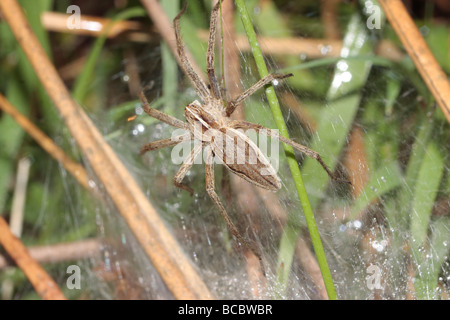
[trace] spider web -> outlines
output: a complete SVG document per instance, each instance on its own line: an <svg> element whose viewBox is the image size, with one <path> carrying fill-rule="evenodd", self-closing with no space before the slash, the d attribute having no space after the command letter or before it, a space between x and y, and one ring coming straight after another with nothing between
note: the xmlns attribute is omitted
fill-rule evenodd
<svg viewBox="0 0 450 320"><path fill-rule="evenodd" d="M450 238L448 164L448 124L439 117L439 110L419 113L423 120L417 119L408 108L413 105L415 112L421 112L423 105L420 84L403 76L404 69L374 64L359 93L361 98L343 148L335 160L325 157L325 161L336 161L336 170L349 178L361 188L356 191L336 182L328 183L322 190L307 184L308 194L315 203L314 212L338 295L342 299L404 299L411 296L410 285L419 282L426 286L434 283L426 277L437 279L435 286L422 291L428 294L427 298L446 297L449 278L448 244ZM140 147L148 142L170 137L174 128L150 119L143 114L138 101L134 102L110 118L92 111L91 117L138 182L214 295L220 299L276 298L293 299L318 299L322 297L312 272L317 265L299 200L281 146L279 156L279 173L283 188L275 194L260 192L247 184L234 184L233 178L216 164L216 188L229 214L244 235L255 241L262 252L267 276L264 284L252 280L251 265L243 249L236 246L216 208L205 192L205 171L203 165L195 165L186 176L186 183L196 191L193 196L174 187L172 181L179 167L171 162L171 148L148 153L143 157L138 156ZM64 240L81 239L87 234L94 235L101 243L101 255L72 262L83 270L81 297L104 299L131 298L156 299L171 299L171 295L112 204L86 195L65 170L49 161L49 172L58 173L63 183L62 195L66 220L60 228L78 230ZM312 69L301 69L291 84L279 83L276 87L292 140L307 146L317 146L320 154L326 153L327 136L317 136L316 129L323 120L318 117L331 102L323 98L331 84L330 79L341 71L332 64ZM163 75L158 63L161 56L161 48L157 45L134 48L142 84L151 85L146 94L152 106L183 120L184 106L197 98L191 86L181 74L178 79L177 95L167 100L162 88ZM128 61L124 59L115 74L107 82L108 105L118 105L131 100L129 92L130 74L125 71ZM246 120L275 129L268 103L262 89L244 104ZM226 50L237 50L241 63L240 70L240 88L247 88L259 79L250 53L232 44ZM35 234L50 220L53 177L45 175L41 206L36 221ZM267 9L249 1L260 34L267 36L286 36L283 27L265 27L260 21ZM306 55L288 57L266 54L270 71L301 65ZM302 155L297 153L305 183L325 174ZM280 242L289 220L289 226L300 230L301 237L290 242L295 250ZM293 253L287 280L280 280L281 251ZM53 267L58 283L65 284L68 264L64 262ZM417 166L417 173L413 181L408 181L408 161L421 152ZM293 26L292 34L317 35L317 29L306 30ZM182 25L183 37L188 34L190 20L189 11ZM59 139L76 153L76 148L65 133ZM313 5L310 10L300 14L304 19L319 14ZM398 93L391 99L382 88L393 86ZM190 49L206 52L206 43L200 47L195 43L187 43ZM87 221L94 223L94 230L82 232ZM424 233L424 241L414 248L414 240ZM344 121L339 116L329 120L338 126ZM267 50L272 44L262 41L260 47ZM430 216L426 221L420 212L429 210ZM138 116L134 121L125 121L133 113ZM419 220L426 224L425 233L420 228ZM440 174L426 168L440 167ZM355 77L358 69L348 69ZM435 178L428 185L425 177ZM290 10L288 3L281 9Z"/></svg>

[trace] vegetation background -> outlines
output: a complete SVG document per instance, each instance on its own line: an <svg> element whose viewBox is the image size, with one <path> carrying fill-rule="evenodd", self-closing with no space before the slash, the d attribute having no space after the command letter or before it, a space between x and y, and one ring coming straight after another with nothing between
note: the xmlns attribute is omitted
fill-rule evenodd
<svg viewBox="0 0 450 320"><path fill-rule="evenodd" d="M315 161L297 154L309 200L318 225L338 297L348 299L448 299L450 274L449 261L450 224L449 133L448 122L382 11L375 17L367 1L249 0L244 2L249 12L270 72L292 72L294 76L275 88L291 138L319 152L330 167L353 182L353 188L331 181ZM223 170L217 170L216 184L227 208L242 231L262 249L267 268L267 284L254 279L251 258L235 246L215 208L204 191L204 168L196 166L186 179L196 192L194 197L175 189L171 180L179 167L170 161L171 149L139 156L139 148L150 141L170 137L172 129L143 114L137 94L143 87L152 106L182 119L184 106L196 98L191 85L179 70L168 45L140 2L132 0L100 1L21 0L20 4L34 32L77 102L89 116L144 191L214 295L219 298L270 298L311 299L326 298L301 204L282 147L279 166L284 188L274 196L235 183ZM0 114L0 215L11 223L16 211L21 217L18 231L21 241L32 250L47 249L39 260L69 299L145 299L168 298L172 296L105 192L49 97L5 20L0 21L0 92L13 106L50 137L68 156L81 164L91 177L86 189L5 111ZM216 63L229 96L260 79L239 14L236 9L229 25L224 25L216 52ZM411 1L404 3L439 64L447 75L450 71L449 28L450 4L446 1ZM205 53L211 1L191 1L181 23L183 39L202 71L206 68ZM0 278L3 299L37 299L37 295L21 270L8 263L5 252L0 251ZM262 90L244 104L244 116L249 121L276 128L268 102ZM105 21L97 21L109 34L83 29L66 29L69 5L77 5L95 30L94 16L116 21L117 30ZM79 265L82 271L81 290L67 288L69 265ZM184 1L160 1L170 20L178 13ZM223 63L223 56L237 55L238 64ZM380 28L369 28L368 22L380 23ZM232 34L233 41L219 47ZM67 15L61 21L55 13ZM97 187L102 197L95 196Z"/></svg>

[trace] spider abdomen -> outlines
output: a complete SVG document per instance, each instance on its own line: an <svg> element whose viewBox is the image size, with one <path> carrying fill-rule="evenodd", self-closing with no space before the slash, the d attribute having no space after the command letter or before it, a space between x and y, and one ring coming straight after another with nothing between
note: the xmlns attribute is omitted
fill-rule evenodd
<svg viewBox="0 0 450 320"><path fill-rule="evenodd" d="M242 131L231 128L223 128L219 130L214 130L214 134L211 137L210 146L216 158L231 171L246 180L258 186L273 191L278 191L281 187L281 182L274 168L270 162L253 141L250 140Z"/></svg>

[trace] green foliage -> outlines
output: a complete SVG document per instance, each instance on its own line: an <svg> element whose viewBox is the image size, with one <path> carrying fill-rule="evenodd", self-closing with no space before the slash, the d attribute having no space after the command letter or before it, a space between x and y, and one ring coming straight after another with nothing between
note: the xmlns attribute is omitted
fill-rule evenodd
<svg viewBox="0 0 450 320"><path fill-rule="evenodd" d="M315 159L296 157L290 149L280 153L280 170L284 178L293 176L279 193L289 217L287 223L274 240L273 269L275 276L276 297L288 297L299 268L294 255L297 236L305 234L305 218L314 225L317 218L321 238L326 239L325 255L319 256L331 299L334 297L333 280L340 298L353 298L356 293L347 291L355 277L359 279L360 297L370 298L372 293L364 287L366 273L356 273L381 256L367 254L359 245L371 230L382 230L375 236L388 238L389 246L383 264L387 273L385 285L402 298L406 296L406 282L414 282L415 296L420 299L441 299L448 275L450 224L448 212L439 212L440 203L447 203L450 196L449 157L449 125L409 57L396 61L377 55L377 46L381 40L388 40L400 47L401 43L387 22L380 31L366 29L362 0L358 6L353 2L341 2L338 9L344 56L308 60L301 56L269 56L260 54L255 64L250 52L241 52L243 88L249 87L258 77L270 72L293 72L294 76L286 81L286 86L266 89L267 99L261 90L244 103L247 120L287 133L286 121L291 138L319 152L328 166L343 176L358 176L361 172L347 172L344 165L350 134L355 127L362 129L365 159L360 165L367 176L367 183L359 195L353 196L351 188L331 181ZM142 159L138 157L139 146L149 141L169 137L172 131L146 115L138 116L136 121L126 121L140 106L140 101L128 93L127 82L120 77L124 72L125 51L134 52L137 58L142 85L152 83L148 98L153 107L178 117L183 116L183 106L195 99L188 82L179 70L171 52L157 37L149 44L133 43L122 40L49 33L40 23L41 12L52 10L64 12L70 1L40 1L22 0L21 4L35 33L58 69L85 55L88 59L74 79L66 79L68 87L136 177L161 215L177 231L186 228L198 237L204 237L205 229L212 228L214 236L226 232L220 219L212 220L214 209L201 191L204 187L203 169L194 170L187 178L199 194L193 198L172 188L172 179L178 167L170 162L171 150L162 150ZM10 215L17 161L22 157L30 157L32 162L26 200L23 241L28 245L43 245L83 239L105 233L99 217L111 210L112 205L94 200L6 114L0 115L0 214L6 217ZM67 130L6 23L0 21L0 91L18 109L49 135L76 161L83 161ZM320 38L324 33L319 1L268 1L249 0L244 2L249 11L246 24L262 36ZM187 13L181 21L182 37L200 67L205 70L206 42L199 39L197 31L208 27L211 1L190 1ZM416 22L444 72L450 72L449 26L432 19L428 6L425 16ZM117 20L138 20L146 24L152 23L138 1L129 1L125 8L98 5L98 12ZM301 108L315 124L314 129L283 103L278 107L274 96L288 90L301 101ZM0 280L11 278L17 288L23 288L22 299L37 299L22 273L17 271L9 274L0 272ZM163 1L167 13L172 19L183 3ZM364 224L364 229L346 233L339 231L356 219ZM62 265L52 265L47 268L63 283ZM234 27L239 34L246 33L237 12ZM226 233L221 239L230 252L233 248ZM146 127L143 134L132 133L138 123ZM195 256L207 270L213 262ZM414 280L405 272L410 262L415 273ZM331 212L345 212L345 219L333 218ZM107 222L122 231L115 216ZM312 246L317 250L318 240L318 233L312 236ZM341 238L352 245L344 247L337 244ZM325 264L330 264L332 279L326 270ZM214 255L211 245L206 257ZM303 207L298 205L299 194Z"/></svg>

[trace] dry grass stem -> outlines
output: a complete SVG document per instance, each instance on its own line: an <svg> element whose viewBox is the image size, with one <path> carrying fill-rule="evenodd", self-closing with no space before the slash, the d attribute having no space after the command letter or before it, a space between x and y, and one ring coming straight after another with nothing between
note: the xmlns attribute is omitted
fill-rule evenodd
<svg viewBox="0 0 450 320"><path fill-rule="evenodd" d="M127 83L130 95L135 97L139 95L139 93L142 89L141 88L141 79L139 73L139 67L137 59L134 52L130 49L126 49L124 55L125 53L125 73L130 77Z"/></svg>
<svg viewBox="0 0 450 320"><path fill-rule="evenodd" d="M401 0L380 0L379 2L390 23L398 36L415 65L437 102L439 106L450 123L450 84L447 76L441 68L431 52L415 23L409 14Z"/></svg>
<svg viewBox="0 0 450 320"><path fill-rule="evenodd" d="M281 38L262 36L258 36L258 42L261 43L261 49L264 54L271 55L285 55L304 56L309 59L332 57L339 57L342 46L342 40L289 37ZM381 40L376 49L376 53L380 56L395 61L399 61L405 56L393 43L387 40ZM245 35L236 34L234 37L234 44L239 50L247 52L252 51ZM208 37L207 30L198 30L198 35L201 39L206 41Z"/></svg>
<svg viewBox="0 0 450 320"><path fill-rule="evenodd" d="M322 0L321 7L321 16L324 28L325 38L330 39L336 40L341 38L339 30L338 16L338 12L337 8L340 0Z"/></svg>
<svg viewBox="0 0 450 320"><path fill-rule="evenodd" d="M18 238L12 234L6 221L0 215L0 244L8 253L10 257L14 260L17 265L25 274L41 298L47 300L67 300L51 277L47 273L30 255L26 248Z"/></svg>
<svg viewBox="0 0 450 320"><path fill-rule="evenodd" d="M224 65L228 66L224 70L225 84L229 98L238 96L242 91L240 79L241 79L241 69L240 58L238 50L234 44L236 35L234 28L234 5L233 1L225 1L222 3L223 25L223 34L224 58ZM237 197L237 201L240 205L240 208L245 208L246 213L252 215L257 214L259 206L257 195L253 186L235 175L230 175L230 180L233 192L233 196ZM247 273L252 287L251 292L254 298L261 298L266 292L266 283L261 271L260 266L255 256L249 250L246 254L247 258ZM231 117L236 120L245 120L244 108L238 107Z"/></svg>
<svg viewBox="0 0 450 320"><path fill-rule="evenodd" d="M9 102L1 93L0 96L0 109L11 116L41 147L57 161L61 163L68 172L85 188L89 190L93 190L89 185L89 178L83 166L76 162L66 155L64 151L60 148L44 133L26 117L22 114L12 105Z"/></svg>
<svg viewBox="0 0 450 320"><path fill-rule="evenodd" d="M99 254L102 245L99 239L89 239L68 243L63 243L51 245L30 247L28 249L30 256L38 262L41 263L52 263L89 258ZM0 255L0 270L6 267L15 265L10 260L5 257Z"/></svg>
<svg viewBox="0 0 450 320"><path fill-rule="evenodd" d="M369 179L369 169L367 165L367 155L364 146L364 136L363 130L359 127L354 127L351 132L349 141L350 140L347 151L344 163L347 172L352 173L349 177L353 187L352 189L353 197L356 199L363 191Z"/></svg>
<svg viewBox="0 0 450 320"><path fill-rule="evenodd" d="M281 100L285 107L289 108L300 122L311 132L315 132L317 128L317 120L312 117L308 111L303 105L301 101L296 97L296 95L291 92L286 92L281 94Z"/></svg>
<svg viewBox="0 0 450 320"><path fill-rule="evenodd" d="M10 218L10 228L12 233L16 236L20 238L21 237L24 217L24 211L26 199L26 194L28 183L29 173L31 164L31 160L25 157L19 160L17 170L14 192L12 202Z"/></svg>
<svg viewBox="0 0 450 320"><path fill-rule="evenodd" d="M71 33L81 35L98 37L104 34L105 28L113 21L111 19L93 16L80 15L80 28L75 28L69 29L67 26L68 15L63 13L51 12L44 12L41 16L41 23L46 30L64 33ZM108 38L114 38L122 35L126 36L126 39L137 42L148 42L151 38L144 25L135 21L115 21L106 34Z"/></svg>
<svg viewBox="0 0 450 320"><path fill-rule="evenodd" d="M300 236L297 240L295 251L298 258L300 264L311 279L314 284L318 294L324 300L328 300L328 296L320 269L316 259L310 248L304 238L305 237Z"/></svg>
<svg viewBox="0 0 450 320"><path fill-rule="evenodd" d="M309 59L331 57L339 57L340 51L342 47L342 41L334 36L329 35L324 39L300 38L288 37L282 38L258 36L259 42L263 45L261 49L265 54L272 55L292 55L296 56L303 55ZM113 20L105 18L81 15L81 25L89 25L89 23L97 23L102 26L97 30L93 30L85 28L77 29L71 29L67 28L67 15L54 12L45 12L41 18L44 28L50 31L65 33L72 33L87 36L100 37L105 28ZM113 38L123 34L128 41L143 42L148 42L152 39L144 25L131 21L116 21L112 28L107 34L108 38ZM381 56L396 61L402 59L404 55L395 45L388 41L382 39L376 49L376 53ZM160 30L168 26L172 28L171 23L166 16L159 16L159 4L154 4L152 0L148 0L147 8L152 12L151 16L158 30ZM233 37L233 41L240 51L250 51L250 47L245 35L235 34ZM206 41L208 38L208 30L198 30L198 35L201 39ZM173 35L166 31L160 35L166 40L174 42ZM61 71L63 79L70 77ZM225 31L224 38L229 37ZM74 72L80 69L75 67ZM194 66L197 72L198 66ZM231 21L226 23L232 25ZM224 28L230 28L225 25Z"/></svg>

